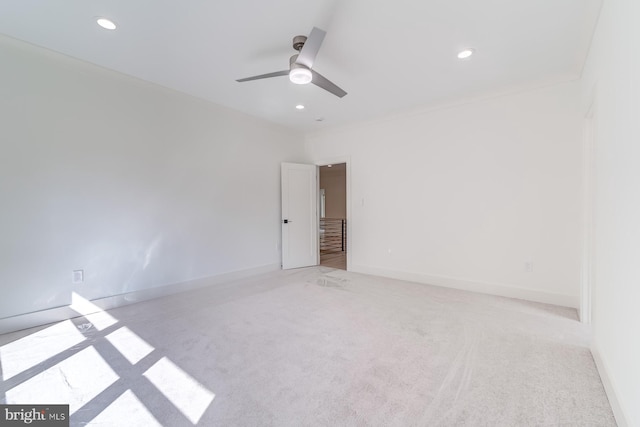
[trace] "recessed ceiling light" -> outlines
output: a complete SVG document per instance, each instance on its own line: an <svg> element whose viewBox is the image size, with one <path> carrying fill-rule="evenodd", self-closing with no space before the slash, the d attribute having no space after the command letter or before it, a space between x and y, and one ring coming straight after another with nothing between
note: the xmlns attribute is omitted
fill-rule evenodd
<svg viewBox="0 0 640 427"><path fill-rule="evenodd" d="M457 56L460 59L464 59L468 58L473 55L474 51L475 50L471 48L467 48L459 52Z"/></svg>
<svg viewBox="0 0 640 427"><path fill-rule="evenodd" d="M305 106L301 104L297 104L295 108L299 110L303 110L305 107Z"/></svg>
<svg viewBox="0 0 640 427"><path fill-rule="evenodd" d="M99 25L103 28L110 30L112 30L116 29L116 24L112 21L106 18L98 18L96 22Z"/></svg>
<svg viewBox="0 0 640 427"><path fill-rule="evenodd" d="M329 168L330 168L334 165L330 164L326 166L328 167Z"/></svg>

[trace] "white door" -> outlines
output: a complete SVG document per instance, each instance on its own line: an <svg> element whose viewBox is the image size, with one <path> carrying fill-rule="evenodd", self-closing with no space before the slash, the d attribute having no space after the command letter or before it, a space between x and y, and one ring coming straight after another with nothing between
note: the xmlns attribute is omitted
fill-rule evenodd
<svg viewBox="0 0 640 427"><path fill-rule="evenodd" d="M288 269L318 265L318 245L317 240L318 236L317 215L317 167L314 165L283 163L281 167L282 197L282 269Z"/></svg>

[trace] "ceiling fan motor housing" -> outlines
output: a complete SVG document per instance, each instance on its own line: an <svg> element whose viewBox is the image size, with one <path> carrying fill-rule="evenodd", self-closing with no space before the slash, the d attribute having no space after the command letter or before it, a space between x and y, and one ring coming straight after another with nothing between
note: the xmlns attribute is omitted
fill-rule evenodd
<svg viewBox="0 0 640 427"><path fill-rule="evenodd" d="M303 68L307 69L309 68L302 64L297 64L296 61L298 57L298 54L297 54L290 56L290 70L292 70L298 68Z"/></svg>

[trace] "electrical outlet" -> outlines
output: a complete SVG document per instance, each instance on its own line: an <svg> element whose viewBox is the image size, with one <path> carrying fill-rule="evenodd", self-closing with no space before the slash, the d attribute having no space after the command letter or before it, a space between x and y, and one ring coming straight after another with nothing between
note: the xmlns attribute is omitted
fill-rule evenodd
<svg viewBox="0 0 640 427"><path fill-rule="evenodd" d="M529 261L525 261L524 266L524 271L528 273L534 272L533 271L533 262Z"/></svg>
<svg viewBox="0 0 640 427"><path fill-rule="evenodd" d="M72 273L72 281L75 285L76 284L84 282L84 274L83 270L74 270Z"/></svg>

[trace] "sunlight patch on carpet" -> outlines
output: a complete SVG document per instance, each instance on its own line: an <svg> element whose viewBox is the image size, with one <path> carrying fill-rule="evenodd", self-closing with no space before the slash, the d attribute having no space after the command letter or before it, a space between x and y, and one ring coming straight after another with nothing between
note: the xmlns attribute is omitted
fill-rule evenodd
<svg viewBox="0 0 640 427"><path fill-rule="evenodd" d="M154 350L154 348L127 327L122 327L104 337L133 365L137 363Z"/></svg>
<svg viewBox="0 0 640 427"><path fill-rule="evenodd" d="M34 367L52 357L76 345L85 340L85 338L71 321L67 320L36 332L13 342L0 347L0 361L2 364L3 380L7 380L18 374Z"/></svg>
<svg viewBox="0 0 640 427"><path fill-rule="evenodd" d="M106 408L95 418L86 425L91 426L134 426L157 427L163 426L149 411L145 406L131 390L127 390Z"/></svg>
<svg viewBox="0 0 640 427"><path fill-rule="evenodd" d="M72 414L120 378L93 347L88 347L70 357L11 389L6 392L7 403L54 404L70 404L70 414Z"/></svg>
<svg viewBox="0 0 640 427"><path fill-rule="evenodd" d="M215 394L210 391L164 356L143 374L143 375L171 401L193 424L197 424L204 413L215 397Z"/></svg>
<svg viewBox="0 0 640 427"><path fill-rule="evenodd" d="M72 303L70 308L82 315L98 330L102 330L117 323L118 321L102 309L94 304L90 301L76 293L72 291Z"/></svg>

